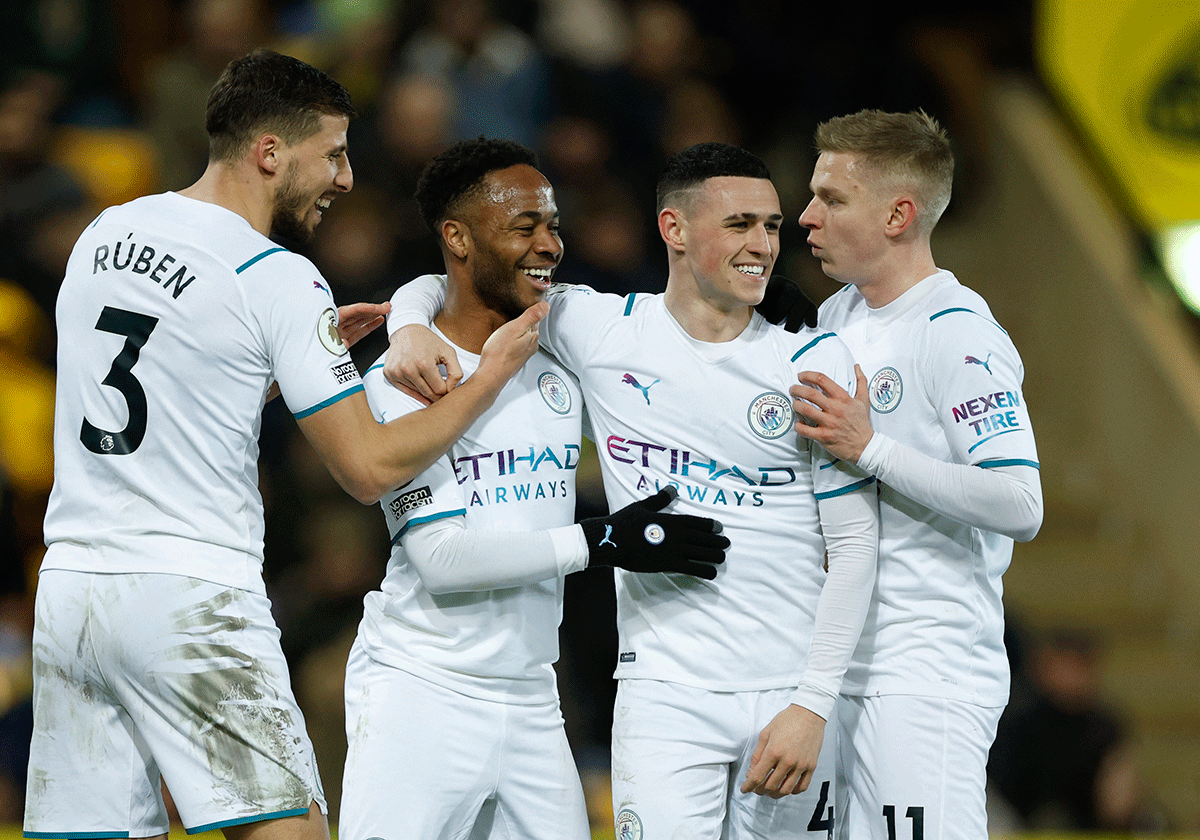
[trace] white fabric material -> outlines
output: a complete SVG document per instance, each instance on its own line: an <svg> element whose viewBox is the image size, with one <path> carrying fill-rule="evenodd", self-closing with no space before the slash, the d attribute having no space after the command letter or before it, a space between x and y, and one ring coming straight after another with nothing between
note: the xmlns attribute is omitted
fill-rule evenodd
<svg viewBox="0 0 1200 840"><path fill-rule="evenodd" d="M258 434L267 390L277 380L290 411L305 415L362 388L358 372L336 335L336 306L320 274L308 260L278 247L235 212L168 192L105 210L81 235L70 258L57 303L58 356L55 419L55 481L45 520L45 538L51 549L42 567L113 573L130 571L176 573L262 593L263 512L258 486ZM89 545L88 554L54 552L55 544ZM98 430L88 447L81 430L87 423ZM70 564L86 557L87 568Z"/></svg>
<svg viewBox="0 0 1200 840"><path fill-rule="evenodd" d="M691 339L668 312L661 295L619 297L576 286L551 296L551 311L541 332L543 344L579 376L597 438L608 503L614 510L672 483L681 494L670 510L718 518L731 542L726 561L712 582L671 575L616 572L620 659L615 676L671 681L719 692L795 687L804 679L818 685L827 699L836 694L842 670L836 667L805 675L818 600L826 577L823 568L826 553L816 500L846 494L845 511L871 503L870 479L854 468L834 461L794 433L787 389L801 370L816 367L853 390L853 363L837 336L817 332L787 333L755 316L741 337L716 345ZM831 699L811 710L829 719ZM863 545L873 549L873 534L862 534ZM830 562L842 572L852 565ZM698 398L698 389L716 400Z"/></svg>
<svg viewBox="0 0 1200 840"><path fill-rule="evenodd" d="M524 585L581 570L587 566L588 550L580 526L573 525L539 531L511 532L478 531L466 528L460 516L428 522L410 529L405 536L405 550L426 588L435 595L453 592L482 591Z"/></svg>
<svg viewBox="0 0 1200 840"><path fill-rule="evenodd" d="M405 671L376 664L357 644L351 649L346 676L347 735L349 744L337 836L346 840L452 838L468 840L586 840L590 837L583 794L557 702L537 705L503 704L459 694Z"/></svg>
<svg viewBox="0 0 1200 840"><path fill-rule="evenodd" d="M720 692L801 686L794 700L829 720L850 649L852 628L865 612L870 591L862 576L874 572L875 531L862 527L874 517L875 493L869 478L792 433L789 388L800 370L819 368L854 393L853 362L837 337L821 332L787 333L756 316L736 340L717 344L694 341L667 312L660 295L603 296L585 287L559 287L550 296L551 314L540 327L540 342L580 377L597 445L611 511L674 483L681 496L668 510L718 518L733 543L714 583L666 574L636 575L616 569L621 653L616 677L668 680ZM393 296L388 331L413 323L427 323L443 302L444 278L428 274L400 287ZM834 551L845 555L830 564L830 579L838 579L823 598L824 614L840 619L838 627L821 632L816 668L805 674L821 586L826 583L821 516L839 536ZM779 423L766 438L755 430L749 415L754 407ZM710 401L696 398L698 385L730 408L714 415ZM816 498L841 498L839 504L819 513ZM771 393L781 397L778 403L760 400Z"/></svg>
<svg viewBox="0 0 1200 840"><path fill-rule="evenodd" d="M260 594L174 574L94 574L55 569L41 573L36 599L34 695L35 719L23 830L60 836L153 836L168 831L168 818L159 783L165 777L183 823L190 831L308 813L312 800L326 810L313 749L295 700L268 599ZM87 552L81 547L61 546L60 551Z"/></svg>
<svg viewBox="0 0 1200 840"><path fill-rule="evenodd" d="M818 504L830 567L818 604L807 668L791 701L820 715L828 721L832 719L842 677L862 631L875 582L879 523L877 493L839 495L821 500Z"/></svg>
<svg viewBox="0 0 1200 840"><path fill-rule="evenodd" d="M776 799L763 795L740 792L756 747L758 734L788 703L788 688L753 692L712 692L684 685L650 680L621 680L615 702L612 761L613 809L618 837L669 838L704 838L730 840L827 839L835 803L836 721L828 721L817 766L806 791Z"/></svg>
<svg viewBox="0 0 1200 840"><path fill-rule="evenodd" d="M986 763L1002 710L998 707L985 707L948 699L900 695L843 698L839 706L840 782L835 828L837 840L889 840L922 837L926 840L987 840Z"/></svg>
<svg viewBox="0 0 1200 840"><path fill-rule="evenodd" d="M821 327L836 330L850 348L868 380L872 406L871 421L881 442L863 460L879 469L880 549L875 598L842 690L853 695L904 694L951 698L984 706L1002 706L1008 698L1009 676L1003 637L1002 575L1011 560L1013 538L978 525L1010 523L1012 532L1030 536L1040 520L1040 486L1033 478L1039 462L1022 390L1023 364L1007 333L996 324L985 302L946 271L939 271L884 307L872 310L852 285L835 294L820 307ZM1006 495L1017 503L1015 511L989 512L983 509L1002 502ZM886 444L895 440L904 450Z"/></svg>
<svg viewBox="0 0 1200 840"><path fill-rule="evenodd" d="M985 469L938 460L876 432L858 461L858 465L901 493L924 502L929 507L964 524L998 533L1020 542L1031 540L1040 528L1043 512L1039 470L1030 466L1018 465Z"/></svg>
<svg viewBox="0 0 1200 840"><path fill-rule="evenodd" d="M358 639L370 658L463 694L502 703L543 704L557 700L553 663L558 659L558 626L561 619L563 574L581 567L581 529L573 525L575 506L575 472L580 459L581 392L573 377L553 358L539 350L507 384L494 403L441 458L410 483L380 499L394 547L380 589L367 595ZM422 404L387 383L381 361L369 367L365 377L368 400L381 423L422 408ZM501 544L515 533L558 528L558 533L512 538L534 552L525 558L513 556L520 547ZM416 535L424 524L457 520L465 530L458 534L444 528ZM465 377L477 370L479 356L456 349ZM494 548L495 556L479 556Z"/></svg>

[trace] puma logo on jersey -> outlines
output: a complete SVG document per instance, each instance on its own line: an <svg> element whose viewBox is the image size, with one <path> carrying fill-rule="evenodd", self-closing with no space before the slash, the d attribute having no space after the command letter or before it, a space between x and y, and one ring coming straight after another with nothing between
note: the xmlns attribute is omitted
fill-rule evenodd
<svg viewBox="0 0 1200 840"><path fill-rule="evenodd" d="M992 372L988 364L991 354L988 354L987 360L980 360L973 356L969 355L965 356L964 364L974 364L982 366L992 376Z"/></svg>
<svg viewBox="0 0 1200 840"><path fill-rule="evenodd" d="M605 537L599 542L597 548L607 543L615 548L618 546L610 538L612 531L612 526L607 524L605 526Z"/></svg>
<svg viewBox="0 0 1200 840"><path fill-rule="evenodd" d="M649 390L661 380L658 379L646 386L642 386L632 374L625 373L621 381L625 384L629 384L641 391L648 405L650 404Z"/></svg>

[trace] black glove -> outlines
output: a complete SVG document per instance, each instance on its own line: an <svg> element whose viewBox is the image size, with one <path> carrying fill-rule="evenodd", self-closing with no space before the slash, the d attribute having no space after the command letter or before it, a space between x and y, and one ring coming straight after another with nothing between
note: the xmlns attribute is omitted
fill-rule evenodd
<svg viewBox="0 0 1200 840"><path fill-rule="evenodd" d="M678 496L675 486L668 486L653 496L631 504L607 516L580 520L589 550L589 564L619 567L634 572L680 572L711 580L716 577L718 565L724 562L724 551L730 544L728 538L720 535L721 525L716 520L697 516L661 513L662 509Z"/></svg>
<svg viewBox="0 0 1200 840"><path fill-rule="evenodd" d="M817 327L818 309L795 283L778 274L773 274L768 280L763 299L755 308L768 322L779 325L782 321L785 330L794 333L799 331L802 325Z"/></svg>

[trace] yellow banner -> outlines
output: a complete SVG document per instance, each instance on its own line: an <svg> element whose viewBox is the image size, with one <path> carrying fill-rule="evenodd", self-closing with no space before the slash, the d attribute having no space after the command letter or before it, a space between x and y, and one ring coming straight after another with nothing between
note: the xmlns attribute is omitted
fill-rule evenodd
<svg viewBox="0 0 1200 840"><path fill-rule="evenodd" d="M1043 78L1128 201L1130 213L1151 232L1173 224L1200 219L1200 2L1187 0L1044 0L1037 6L1035 49Z"/></svg>

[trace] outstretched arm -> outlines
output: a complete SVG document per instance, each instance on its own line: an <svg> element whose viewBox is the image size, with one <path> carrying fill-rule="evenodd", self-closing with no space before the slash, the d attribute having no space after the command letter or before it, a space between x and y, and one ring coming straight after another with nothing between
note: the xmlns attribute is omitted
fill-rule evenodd
<svg viewBox="0 0 1200 840"><path fill-rule="evenodd" d="M450 517L415 526L403 536L406 552L428 590L434 593L489 590L523 585L578 571L589 565L608 565L638 572L671 572L689 574L711 580L715 578L729 542L714 519L663 511L678 495L673 487L605 516L587 519L573 525L531 532L493 532L465 529L461 517Z"/></svg>
<svg viewBox="0 0 1200 840"><path fill-rule="evenodd" d="M1039 471L1035 465L1000 463L987 468L941 461L872 430L866 378L856 365L857 395L852 397L835 382L819 372L800 373L800 384L790 388L795 412L810 423L796 423L797 433L821 444L830 453L875 474L879 480L930 509L968 525L999 533L1019 541L1031 540L1041 526L1043 510Z"/></svg>
<svg viewBox="0 0 1200 840"><path fill-rule="evenodd" d="M508 380L537 350L538 323L544 318L549 308L543 301L495 331L484 346L478 370L467 382L439 403L384 424L377 423L361 390L297 420L301 429L338 483L360 502L373 503L385 493L409 481L442 455L493 402Z"/></svg>

